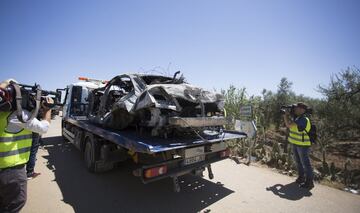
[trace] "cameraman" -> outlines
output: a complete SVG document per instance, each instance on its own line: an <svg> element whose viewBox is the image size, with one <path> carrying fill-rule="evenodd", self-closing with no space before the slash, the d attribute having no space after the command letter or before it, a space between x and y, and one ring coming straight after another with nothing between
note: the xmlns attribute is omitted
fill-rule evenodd
<svg viewBox="0 0 360 213"><path fill-rule="evenodd" d="M300 187L310 190L314 187L313 178L313 171L310 163L309 154L311 144L310 139L308 133L311 127L310 119L307 117L306 112L308 108L306 104L300 102L293 106L293 119L289 119L290 112L286 110L284 116L284 121L287 128L289 128L289 132L288 141L292 144L293 148L293 154L297 167L299 177L296 179L296 183L300 184Z"/></svg>
<svg viewBox="0 0 360 213"><path fill-rule="evenodd" d="M45 113L42 122L35 118L24 123L20 122L17 117L16 112L11 106L14 104L15 94L8 91L11 86L10 82L15 81L11 79L0 83L0 212L19 212L25 204L27 197L27 178L24 166L29 159L30 149L32 142L32 132L43 134L47 132L50 126L51 114L51 110L47 108L44 108ZM27 110L23 110L22 113L23 120L26 120L32 116ZM46 102L51 103L54 101L50 98L46 98Z"/></svg>

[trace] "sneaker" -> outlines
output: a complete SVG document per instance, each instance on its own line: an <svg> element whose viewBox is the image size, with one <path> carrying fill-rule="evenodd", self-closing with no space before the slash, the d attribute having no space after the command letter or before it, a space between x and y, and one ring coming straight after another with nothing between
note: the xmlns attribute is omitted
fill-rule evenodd
<svg viewBox="0 0 360 213"><path fill-rule="evenodd" d="M299 177L294 181L298 184L303 184L305 182L305 178L303 177Z"/></svg>
<svg viewBox="0 0 360 213"><path fill-rule="evenodd" d="M42 173L31 172L29 173L27 173L27 179L30 180L35 178L41 174Z"/></svg>
<svg viewBox="0 0 360 213"><path fill-rule="evenodd" d="M314 186L314 185L313 181L307 181L305 182L299 185L301 186L299 187L310 190L315 187Z"/></svg>

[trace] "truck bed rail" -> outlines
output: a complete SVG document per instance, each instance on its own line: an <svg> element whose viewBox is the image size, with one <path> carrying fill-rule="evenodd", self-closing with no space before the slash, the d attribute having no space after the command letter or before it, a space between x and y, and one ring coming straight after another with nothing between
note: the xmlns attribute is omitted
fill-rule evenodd
<svg viewBox="0 0 360 213"><path fill-rule="evenodd" d="M107 129L92 123L85 119L77 119L68 117L63 119L67 121L67 122L86 130L105 139L130 150L136 152L151 154L161 152L177 149L198 146L201 144L215 143L217 142L231 140L233 139L246 138L246 134L241 132L225 130L222 135L216 138L208 139L205 141L199 138L168 138L168 139L157 137L153 137L146 135L141 135L134 130L125 130L123 131Z"/></svg>

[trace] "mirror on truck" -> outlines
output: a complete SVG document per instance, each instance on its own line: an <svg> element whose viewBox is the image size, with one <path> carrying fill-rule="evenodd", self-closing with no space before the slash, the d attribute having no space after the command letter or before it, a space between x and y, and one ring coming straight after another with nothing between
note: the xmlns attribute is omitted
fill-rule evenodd
<svg viewBox="0 0 360 213"><path fill-rule="evenodd" d="M56 98L55 103L57 103L57 105L62 106L64 106L68 91L68 88L61 89L59 88L55 90L57 91L56 92L57 94L55 98Z"/></svg>
<svg viewBox="0 0 360 213"><path fill-rule="evenodd" d="M71 103L75 104L77 103L81 103L82 91L82 87L80 86L73 86L72 91L71 99Z"/></svg>

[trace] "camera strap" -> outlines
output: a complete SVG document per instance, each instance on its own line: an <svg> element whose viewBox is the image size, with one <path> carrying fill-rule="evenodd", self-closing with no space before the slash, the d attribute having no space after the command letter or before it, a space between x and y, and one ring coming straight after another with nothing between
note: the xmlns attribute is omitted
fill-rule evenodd
<svg viewBox="0 0 360 213"><path fill-rule="evenodd" d="M20 122L25 123L31 120L37 116L39 111L40 106L41 94L41 89L39 85L36 85L36 100L35 98L36 104L34 110L32 110L30 118L29 117L26 121L23 119L22 112L23 112L22 107L22 96L20 88L18 84L14 82L11 82L11 83L14 87L16 94L17 117Z"/></svg>

